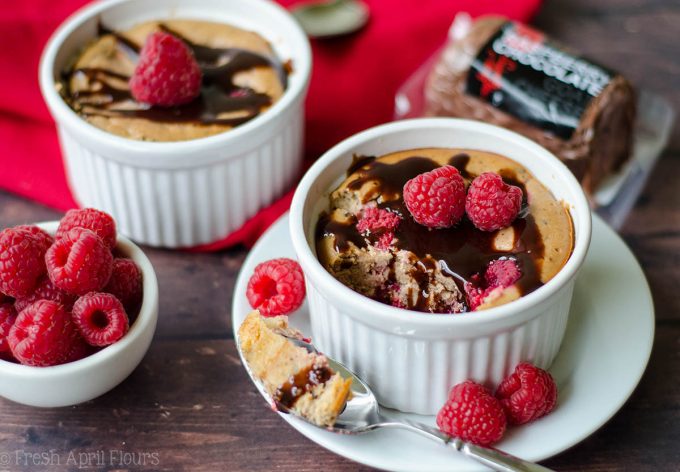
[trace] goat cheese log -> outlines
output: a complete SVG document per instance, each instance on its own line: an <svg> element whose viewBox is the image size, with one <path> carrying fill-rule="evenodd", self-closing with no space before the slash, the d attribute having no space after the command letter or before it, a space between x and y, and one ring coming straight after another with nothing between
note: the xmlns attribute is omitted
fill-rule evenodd
<svg viewBox="0 0 680 472"><path fill-rule="evenodd" d="M630 83L619 74L576 55L546 38L544 34L528 26L495 16L484 16L472 22L466 32L449 41L428 78L425 89L426 115L463 117L495 124L515 131L539 143L560 158L581 182L587 192L592 193L605 177L619 170L632 154L636 95Z"/></svg>

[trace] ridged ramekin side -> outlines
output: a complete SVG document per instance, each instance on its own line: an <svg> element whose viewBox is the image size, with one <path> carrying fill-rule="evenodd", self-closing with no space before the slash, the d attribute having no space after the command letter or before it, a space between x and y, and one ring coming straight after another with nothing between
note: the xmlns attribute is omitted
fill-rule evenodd
<svg viewBox="0 0 680 472"><path fill-rule="evenodd" d="M558 352L565 333L573 287L573 281L563 286L548 305L538 306L530 318L499 330L491 325L485 334L473 337L450 335L435 340L382 330L362 322L333 303L331 303L308 278L308 292L313 339L318 348L331 357L342 362L370 385L382 405L402 411L428 415L436 414L444 403L452 386L467 379L472 379L493 388L521 361L529 361L543 368L549 367ZM429 316L416 313L412 316Z"/></svg>
<svg viewBox="0 0 680 472"><path fill-rule="evenodd" d="M118 222L121 233L138 242L153 246L174 247L185 247L214 242L239 228L260 209L270 204L292 185L301 168L303 139L303 116L302 103L298 103L294 109L278 118L280 126L271 128L255 147L236 155L225 149L226 158L201 166L163 169L136 166L106 156L88 147L85 141L63 126L58 126L69 184L79 205L86 207L95 207L110 213Z"/></svg>

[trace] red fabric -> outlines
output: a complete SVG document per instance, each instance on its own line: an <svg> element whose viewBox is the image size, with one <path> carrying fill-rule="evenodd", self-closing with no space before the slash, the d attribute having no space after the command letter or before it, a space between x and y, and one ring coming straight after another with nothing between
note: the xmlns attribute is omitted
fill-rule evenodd
<svg viewBox="0 0 680 472"><path fill-rule="evenodd" d="M475 16L487 13L497 13L521 20L529 20L539 7L541 0L515 0L500 2L492 0L368 0L371 12L370 22L360 33L344 38L312 42L314 65L307 105L306 154L308 163L338 141L358 131L391 120L394 94L400 85L445 39L448 28L457 12L466 11ZM0 141L0 187L60 210L66 210L76 206L67 185L54 126L39 91L37 73L40 54L51 33L71 12L88 2L84 0L28 0L13 3L11 8L0 9ZM241 243L249 245L288 208L292 195L291 191L281 199L252 218L241 228L223 240L197 250L217 250ZM295 4L295 0L280 0L286 7Z"/></svg>

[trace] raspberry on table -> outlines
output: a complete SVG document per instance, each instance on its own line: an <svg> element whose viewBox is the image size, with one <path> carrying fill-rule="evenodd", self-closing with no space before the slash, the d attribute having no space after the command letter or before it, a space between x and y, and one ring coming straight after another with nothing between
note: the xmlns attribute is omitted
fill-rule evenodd
<svg viewBox="0 0 680 472"><path fill-rule="evenodd" d="M507 421L501 404L485 387L472 381L468 380L453 387L445 404L438 413L436 420L439 429L445 433L482 446L488 446L500 440L505 432Z"/></svg>
<svg viewBox="0 0 680 472"><path fill-rule="evenodd" d="M28 296L35 287L39 279L45 272L45 251L44 244L32 234L23 230L11 228L0 231L0 292L12 297L17 298Z"/></svg>
<svg viewBox="0 0 680 472"><path fill-rule="evenodd" d="M92 346L102 347L110 345L118 341L129 331L129 320L122 304L114 295L108 293L92 292L79 298L74 305L72 313L73 320L77 327L83 339Z"/></svg>
<svg viewBox="0 0 680 472"><path fill-rule="evenodd" d="M407 208L417 223L432 228L446 228L456 225L461 219L465 210L465 182L456 167L446 165L414 177L404 185L403 198Z"/></svg>
<svg viewBox="0 0 680 472"><path fill-rule="evenodd" d="M17 317L17 313L14 307L11 303L2 303L0 306L0 360L11 360L13 357L7 339L9 332Z"/></svg>
<svg viewBox="0 0 680 472"><path fill-rule="evenodd" d="M110 215L102 211L91 208L79 209L69 210L62 219L57 230L56 235L57 240L61 239L69 230L76 228L84 228L93 232L102 239L107 246L112 249L116 247L117 234L116 223Z"/></svg>
<svg viewBox="0 0 680 472"><path fill-rule="evenodd" d="M248 282L246 295L249 302L252 307L259 310L262 316L274 316L288 314L298 309L301 305L304 299L306 291L303 273L301 267L296 261L286 258L278 258L261 263L256 266L253 274Z"/></svg>
<svg viewBox="0 0 680 472"><path fill-rule="evenodd" d="M485 172L474 179L469 187L465 206L466 214L475 227L483 231L493 231L510 226L520 212L522 203L522 190L518 187L506 184L500 175L492 172Z"/></svg>
<svg viewBox="0 0 680 472"><path fill-rule="evenodd" d="M172 106L184 104L190 102L199 95L202 79L202 72L191 50L182 40L166 32L154 32L148 36L140 52L139 60L129 83L130 89L133 96L137 101L159 106Z"/></svg>
<svg viewBox="0 0 680 472"><path fill-rule="evenodd" d="M553 378L548 372L527 362L522 362L516 366L514 372L505 378L497 389L495 395L499 400L506 413L509 423L519 425L533 421L549 413L554 409L557 399L557 388Z"/></svg>
<svg viewBox="0 0 680 472"><path fill-rule="evenodd" d="M25 231L33 235L39 242L45 251L53 244L54 238L48 233L44 230L34 225L19 225L13 229Z"/></svg>
<svg viewBox="0 0 680 472"><path fill-rule="evenodd" d="M93 291L101 290L108 282L112 273L113 257L110 250L98 236L90 230L81 228L74 228L63 234L50 248L45 256L49 277L55 286L73 295L81 295Z"/></svg>
<svg viewBox="0 0 680 472"><path fill-rule="evenodd" d="M142 273L136 263L130 259L120 258L113 259L112 275L109 281L102 291L113 295L120 300L128 314L132 314L142 300L143 286Z"/></svg>
<svg viewBox="0 0 680 472"><path fill-rule="evenodd" d="M15 309L20 312L28 306L39 300L52 300L64 306L67 310L71 309L75 301L75 297L56 287L46 274L40 280L31 294L25 297L19 298L15 300L14 305Z"/></svg>
<svg viewBox="0 0 680 472"><path fill-rule="evenodd" d="M70 315L63 306L53 301L41 300L29 306L19 314L11 329L7 338L12 354L22 364L41 367L62 364L66 361L71 351L76 332Z"/></svg>

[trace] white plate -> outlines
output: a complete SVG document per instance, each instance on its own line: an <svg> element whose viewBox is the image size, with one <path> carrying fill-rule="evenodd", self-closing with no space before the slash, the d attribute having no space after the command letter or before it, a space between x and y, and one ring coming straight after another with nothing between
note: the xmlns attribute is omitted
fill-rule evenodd
<svg viewBox="0 0 680 472"><path fill-rule="evenodd" d="M562 347L550 370L558 385L559 399L557 408L548 416L532 424L509 429L497 447L514 455L533 461L540 461L563 451L586 438L604 424L620 409L636 387L648 362L654 336L654 315L651 295L644 275L636 259L619 236L594 214L592 244L576 285L569 323ZM288 423L311 440L336 453L358 462L377 468L398 471L467 471L488 470L450 450L411 433L395 430L383 430L359 436L338 435L312 426L290 415L281 414ZM257 263L276 257L295 257L288 233L288 218L285 214L259 240L244 263L235 288L232 318L234 333L250 309L245 296L247 281ZM306 302L291 318L291 324L305 333L311 334ZM432 425L436 424L434 416L422 416L386 410L389 415L406 417Z"/></svg>

